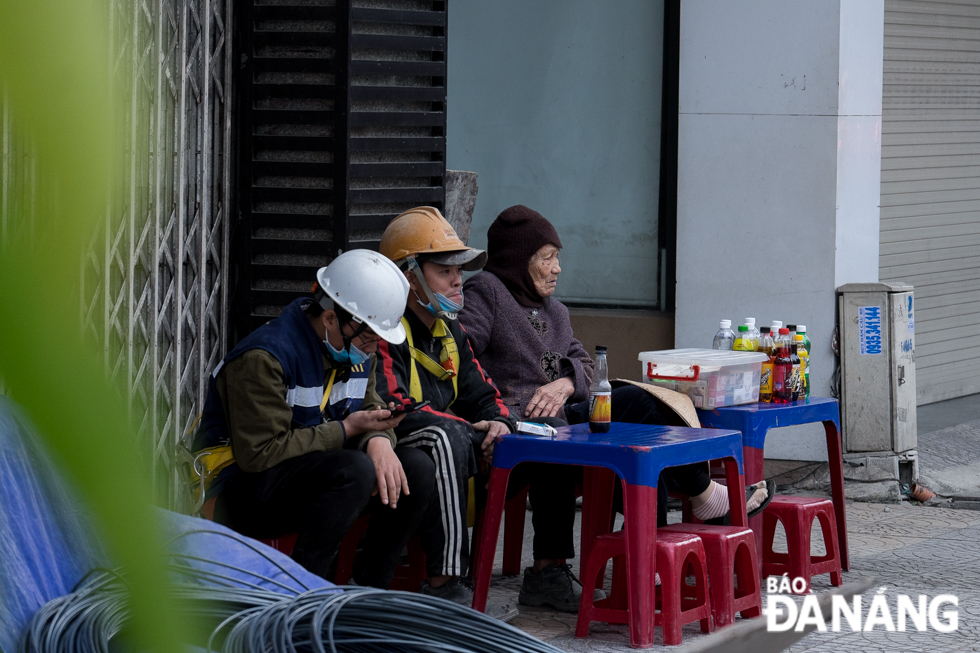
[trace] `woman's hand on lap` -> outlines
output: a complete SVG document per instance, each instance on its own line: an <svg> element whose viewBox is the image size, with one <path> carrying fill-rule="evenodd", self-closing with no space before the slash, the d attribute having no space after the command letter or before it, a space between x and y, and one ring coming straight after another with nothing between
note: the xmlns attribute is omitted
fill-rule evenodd
<svg viewBox="0 0 980 653"><path fill-rule="evenodd" d="M557 415L568 399L575 392L574 384L571 378L563 377L538 388L525 409L525 417L535 418L540 417L553 417Z"/></svg>

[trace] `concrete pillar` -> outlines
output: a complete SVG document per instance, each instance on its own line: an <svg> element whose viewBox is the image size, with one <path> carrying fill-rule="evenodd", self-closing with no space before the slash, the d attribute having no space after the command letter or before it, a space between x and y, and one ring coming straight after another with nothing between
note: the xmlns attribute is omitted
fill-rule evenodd
<svg viewBox="0 0 980 653"><path fill-rule="evenodd" d="M731 318L736 325L749 315L765 326L773 319L806 325L813 345L813 394L828 397L834 361L831 344L835 315L835 287L848 282L877 281L880 177L880 142L884 1L878 0L683 0L681 7L677 244L676 347L708 347L720 319ZM809 460L827 459L820 426L774 431L766 445L766 457Z"/></svg>

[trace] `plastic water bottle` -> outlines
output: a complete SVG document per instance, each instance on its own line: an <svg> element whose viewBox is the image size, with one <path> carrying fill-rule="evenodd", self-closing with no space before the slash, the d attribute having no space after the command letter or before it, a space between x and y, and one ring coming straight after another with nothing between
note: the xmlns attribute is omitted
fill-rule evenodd
<svg viewBox="0 0 980 653"><path fill-rule="evenodd" d="M714 337L713 344L713 349L720 350L731 350L734 344L735 339L735 335L731 328L731 320L721 320L719 330Z"/></svg>
<svg viewBox="0 0 980 653"><path fill-rule="evenodd" d="M756 320L752 317L745 318L745 323L748 327L749 337L753 345L753 349L750 351L756 351L758 348L761 335L760 331L756 326Z"/></svg>
<svg viewBox="0 0 980 653"><path fill-rule="evenodd" d="M589 428L592 433L604 433L610 431L611 419L611 385L608 379L608 367L606 354L607 348L597 344L595 352L595 378L590 388Z"/></svg>

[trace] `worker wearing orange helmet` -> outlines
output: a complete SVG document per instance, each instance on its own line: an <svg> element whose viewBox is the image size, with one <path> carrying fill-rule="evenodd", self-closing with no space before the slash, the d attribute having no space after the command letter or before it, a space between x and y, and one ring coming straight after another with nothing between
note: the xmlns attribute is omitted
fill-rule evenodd
<svg viewBox="0 0 980 653"><path fill-rule="evenodd" d="M376 388L383 401L406 405L426 401L429 405L408 415L396 428L397 446L423 449L435 462L436 501L431 502L419 528L427 560L428 579L420 591L468 606L472 604L473 591L462 579L468 572L468 535L466 518L468 479L477 472L477 452L489 458L496 436L513 431L514 423L497 390L474 357L465 334L455 317L463 305L462 272L481 269L486 260L486 252L466 246L437 208L420 206L404 212L390 223L381 239L380 252L398 265L410 283L408 302L402 321L407 337L404 343L379 342ZM512 604L489 604L486 613L507 621L518 614Z"/></svg>

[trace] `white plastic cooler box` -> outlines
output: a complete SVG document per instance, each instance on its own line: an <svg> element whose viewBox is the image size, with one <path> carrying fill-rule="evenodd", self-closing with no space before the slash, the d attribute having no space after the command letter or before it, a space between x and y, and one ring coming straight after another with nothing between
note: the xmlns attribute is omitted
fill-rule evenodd
<svg viewBox="0 0 980 653"><path fill-rule="evenodd" d="M690 397L695 407L708 409L757 402L759 398L762 363L768 358L765 353L706 349L675 349L659 351L641 352L638 357L642 364L642 381L686 394Z"/></svg>

